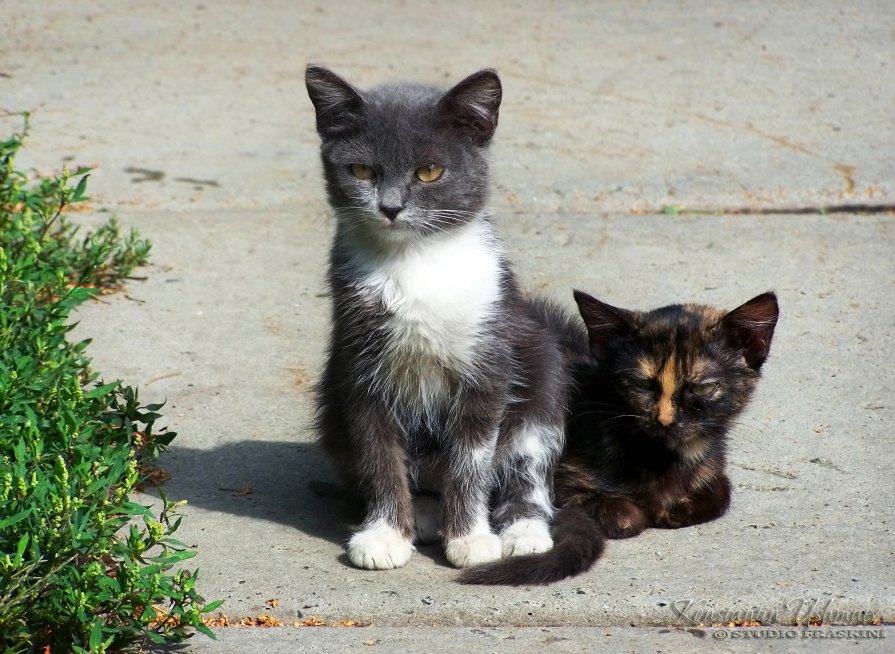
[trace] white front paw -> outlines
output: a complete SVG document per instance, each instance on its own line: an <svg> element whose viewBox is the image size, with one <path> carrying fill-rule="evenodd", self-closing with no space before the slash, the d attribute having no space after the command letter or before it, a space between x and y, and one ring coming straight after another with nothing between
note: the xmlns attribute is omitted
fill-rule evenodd
<svg viewBox="0 0 895 654"><path fill-rule="evenodd" d="M475 533L464 537L453 539L447 542L445 550L446 557L451 564L459 568L467 567L501 558L501 539L493 533Z"/></svg>
<svg viewBox="0 0 895 654"><path fill-rule="evenodd" d="M368 569L391 569L403 566L409 559L414 549L411 541L394 528L383 523L378 523L353 535L348 544L348 555L351 562L358 567Z"/></svg>
<svg viewBox="0 0 895 654"><path fill-rule="evenodd" d="M501 532L502 552L504 557L544 552L550 550L553 544L548 525L542 519L522 519L512 524Z"/></svg>
<svg viewBox="0 0 895 654"><path fill-rule="evenodd" d="M428 495L418 495L413 497L414 519L414 525L416 537L416 542L422 544L429 544L438 541L439 537L438 530L440 519L440 503L438 498Z"/></svg>

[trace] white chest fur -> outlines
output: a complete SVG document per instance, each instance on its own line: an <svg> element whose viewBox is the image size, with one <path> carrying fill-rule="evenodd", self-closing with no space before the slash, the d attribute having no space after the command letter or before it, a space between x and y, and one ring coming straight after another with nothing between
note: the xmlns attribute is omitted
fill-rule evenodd
<svg viewBox="0 0 895 654"><path fill-rule="evenodd" d="M446 397L448 371L463 374L472 367L476 345L483 335L483 324L494 316L500 291L500 246L494 237L490 223L475 221L461 228L417 242L411 247L361 259L358 283L363 292L374 296L388 311L387 327L390 332L381 371L383 380L403 399L430 405Z"/></svg>

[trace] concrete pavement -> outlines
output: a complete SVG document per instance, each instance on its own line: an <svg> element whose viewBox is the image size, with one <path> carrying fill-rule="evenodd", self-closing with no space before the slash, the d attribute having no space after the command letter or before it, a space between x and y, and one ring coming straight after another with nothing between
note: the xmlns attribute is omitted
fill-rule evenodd
<svg viewBox="0 0 895 654"><path fill-rule="evenodd" d="M487 652L491 654L517 654L521 652L543 652L547 654L587 654L603 651L625 654L641 654L645 652L687 652L693 654L740 654L744 652L762 653L784 651L794 653L843 650L858 642L862 652L881 653L890 651L895 628L781 628L731 629L606 627L600 628L552 627L495 628L423 627L410 628L392 627L370 627L362 629L341 628L331 629L300 629L286 630L232 629L218 632L219 642L197 641L191 650L199 654L215 652L262 652L273 654L300 652L374 652L392 651L413 654ZM870 635L880 633L885 637Z"/></svg>
<svg viewBox="0 0 895 654"><path fill-rule="evenodd" d="M583 652L612 633L629 650L722 647L686 630L750 615L768 625L798 622L812 611L839 625L895 620L892 522L893 326L895 322L895 229L891 212L872 209L895 205L895 10L887 3L666 3L406 5L398 2L348 9L310 2L131 4L96 2L85 8L59 2L5 1L0 9L0 111L33 110L33 136L23 158L46 170L66 161L97 166L89 187L96 213L78 217L90 226L113 212L155 243L148 279L81 311L79 334L95 338L91 352L98 370L140 387L144 401L169 400L164 415L179 435L163 465L172 475L165 492L189 503L181 537L198 548L202 592L233 619L269 614L288 625L311 618L373 624L361 629L222 630L220 644L196 639L195 652L338 651L371 642L382 651L528 647ZM778 291L782 315L757 399L734 432L730 471L736 491L730 514L714 524L612 543L590 574L545 588L481 589L458 586L438 549L422 548L401 571L373 572L349 568L341 552L353 517L329 490L334 478L313 443L309 388L320 366L329 313L322 280L331 227L321 185L312 110L302 84L303 64L312 60L330 65L360 85L401 78L447 84L486 64L500 70L506 89L494 150L495 212L519 275L527 286L571 306L571 287L583 288L614 304L642 309L685 299L732 307L769 288ZM710 211L704 215L656 215L664 206ZM790 640L767 638L768 651L795 647ZM823 216L831 204L855 208ZM566 629L546 644L554 626ZM4 132L17 123L5 115Z"/></svg>

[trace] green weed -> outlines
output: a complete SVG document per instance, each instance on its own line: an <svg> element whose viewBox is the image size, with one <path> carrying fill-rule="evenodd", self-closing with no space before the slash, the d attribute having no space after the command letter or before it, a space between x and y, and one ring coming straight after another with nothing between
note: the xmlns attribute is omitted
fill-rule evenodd
<svg viewBox="0 0 895 654"><path fill-rule="evenodd" d="M68 209L87 200L86 187L90 169L82 168L32 182L14 167L27 130L27 115L23 131L0 142L0 650L7 652L102 652L131 643L169 643L183 640L195 629L214 637L200 616L216 608L221 602L205 603L195 590L198 572L181 569L178 564L196 554L172 536L180 524L179 503L170 503L162 492L162 509L158 514L128 499L141 479L141 463L154 459L176 434L155 427L162 404L141 405L136 391L120 382L103 383L90 368L86 341L70 342L71 311L104 289L115 288L147 258L151 245L133 232L124 236L114 219L83 238L65 216Z"/></svg>

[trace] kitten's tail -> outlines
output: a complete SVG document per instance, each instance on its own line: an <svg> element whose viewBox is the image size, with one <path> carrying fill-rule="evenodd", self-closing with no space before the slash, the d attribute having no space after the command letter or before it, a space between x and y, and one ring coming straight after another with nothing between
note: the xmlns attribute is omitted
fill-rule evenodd
<svg viewBox="0 0 895 654"><path fill-rule="evenodd" d="M554 522L553 529L554 545L552 549L543 553L515 556L469 568L460 573L458 580L465 584L496 585L544 585L586 572L596 562L604 550L605 540L599 525L581 508L572 506L561 509Z"/></svg>

